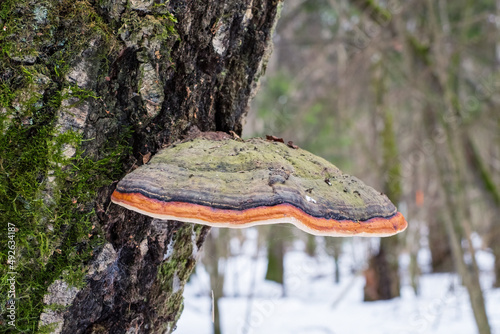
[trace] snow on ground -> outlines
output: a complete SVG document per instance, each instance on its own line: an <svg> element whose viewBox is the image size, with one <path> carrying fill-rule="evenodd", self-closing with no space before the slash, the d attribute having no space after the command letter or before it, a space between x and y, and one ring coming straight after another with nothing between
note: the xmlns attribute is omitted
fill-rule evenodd
<svg viewBox="0 0 500 334"><path fill-rule="evenodd" d="M373 247L373 242L368 239L352 238L344 244L344 253L341 259L341 281L338 285L334 283L333 260L325 254L310 259L303 251L303 244L297 242L291 251L287 252L285 259L285 297L280 285L264 280L267 262L264 251L256 258L256 231L250 229L247 240L239 251L242 255L232 257L220 264L225 266L226 278L224 289L226 297L220 299L222 329L224 334L342 334L347 333L402 334L432 333L441 334L470 334L477 333L466 290L461 286L456 274L423 274L420 279L420 296L415 296L404 269L402 275L401 297L390 301L363 302L364 279L361 273L364 257L368 248ZM212 334L210 286L209 277L200 262L195 273L185 288L184 310L178 323L176 334ZM477 257L483 273L482 279L492 333L500 334L500 289L492 289L492 255L485 251L477 251ZM428 250L418 255L422 262L429 260ZM408 258L404 254L401 259L403 269Z"/></svg>

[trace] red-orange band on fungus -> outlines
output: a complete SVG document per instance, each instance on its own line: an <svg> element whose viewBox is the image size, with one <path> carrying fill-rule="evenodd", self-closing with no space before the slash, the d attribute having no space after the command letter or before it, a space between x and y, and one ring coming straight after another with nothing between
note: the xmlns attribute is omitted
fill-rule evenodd
<svg viewBox="0 0 500 334"><path fill-rule="evenodd" d="M334 231L340 234L350 234L354 235L362 233L371 234L394 234L407 228L407 223L403 215L399 212L389 218L375 217L365 221L339 220L313 217L290 204L281 204L273 206L263 206L242 210L218 209L197 204L181 202L163 202L159 200L149 198L139 193L122 193L115 190L112 195L112 200L116 203L122 203L152 214L163 215L178 217L182 222L182 218L188 218L197 219L215 224L219 223L223 223L242 227L253 222L293 217L300 221L306 226L313 230L326 233Z"/></svg>

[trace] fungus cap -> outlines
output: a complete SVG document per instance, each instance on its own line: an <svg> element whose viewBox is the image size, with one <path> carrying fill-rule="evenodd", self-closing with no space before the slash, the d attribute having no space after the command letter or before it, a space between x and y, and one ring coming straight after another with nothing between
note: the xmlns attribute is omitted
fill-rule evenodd
<svg viewBox="0 0 500 334"><path fill-rule="evenodd" d="M408 226L404 218L386 196L366 185L356 178L343 173L337 167L305 150L279 142L256 138L244 141L222 133L208 132L186 141L168 147L158 152L149 162L125 176L118 184L111 198L114 203L146 215L165 220L174 220L220 227L239 228L263 224L290 223L311 234L329 236L389 236L402 231Z"/></svg>

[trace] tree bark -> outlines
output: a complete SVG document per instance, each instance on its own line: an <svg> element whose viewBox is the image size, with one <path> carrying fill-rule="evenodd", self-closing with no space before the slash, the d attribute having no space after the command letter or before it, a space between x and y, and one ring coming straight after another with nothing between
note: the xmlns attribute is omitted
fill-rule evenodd
<svg viewBox="0 0 500 334"><path fill-rule="evenodd" d="M393 119L388 107L384 102L386 90L385 83L385 69L383 63L379 62L374 67L374 77L373 81L376 112L383 121L384 127L380 134L382 147L383 165L381 169L384 173L383 177L384 181L384 192L393 203L399 203L401 196L401 170L396 136L393 125ZM381 239L378 253L371 257L368 264L369 268L365 272L364 301L388 300L400 296L399 260L397 254L399 254L400 246L398 235Z"/></svg>
<svg viewBox="0 0 500 334"><path fill-rule="evenodd" d="M447 272L451 272L455 270L452 255L452 250L449 242L449 238L446 236L445 219L447 219L442 213L436 213L436 217L430 217L428 225L429 229L433 233L429 233L429 245L431 256L431 260L432 272L438 273Z"/></svg>
<svg viewBox="0 0 500 334"><path fill-rule="evenodd" d="M442 33L447 33L447 28L439 26L437 18L432 1L426 1L426 7L429 12L429 35L434 44L432 48L425 44L421 44L415 36L409 33L407 46L412 57L412 72L416 73L421 72L424 67L428 72L425 77L425 89L419 88L430 96L439 96L438 100L429 98L425 102L423 108L423 124L428 138L443 138L435 141L437 147L431 152L438 173L445 200L446 215L443 220L448 236L456 271L460 275L467 290L479 334L486 334L491 333L483 295L479 279L479 271L475 257L474 249L471 241L469 223L467 219L465 195L465 179L462 167L463 163L457 150L459 138L463 137L463 131L457 126L461 121L462 112L456 89L456 83L459 72L456 65L461 56L460 52L454 53L449 52L450 48L444 47L445 41ZM463 238L467 241L470 253L471 266L466 263L462 242ZM468 5L462 12L470 10Z"/></svg>
<svg viewBox="0 0 500 334"><path fill-rule="evenodd" d="M467 230L466 226L464 209L463 192L461 188L464 183L457 166L456 159L454 155L455 138L456 134L454 129L447 128L448 150L436 150L434 157L445 195L448 216L444 220L450 240L456 269L462 280L468 292L472 310L475 318L478 331L481 334L490 334L491 332L487 315L485 302L480 283L479 276L479 269L476 262L474 249L470 237L470 231ZM429 135L433 132L432 131L440 126L434 115L435 114L430 107L425 112ZM471 263L469 267L465 260L465 256L462 246L462 240L464 236L467 241L469 248Z"/></svg>
<svg viewBox="0 0 500 334"><path fill-rule="evenodd" d="M2 48L0 59L0 192L2 232L8 221L16 226L17 254L16 271L17 331L50 330L55 333L171 333L182 310L182 288L193 269L209 228L180 222L161 222L110 204L110 195L117 180L125 173L148 161L158 150L186 136L191 129L241 132L243 119L271 50L271 37L281 4L273 0L215 1L81 0L5 0L0 5L0 41ZM2 241L2 254L6 254L6 243ZM2 295L2 305L9 301ZM2 278L7 269L2 268Z"/></svg>
<svg viewBox="0 0 500 334"><path fill-rule="evenodd" d="M497 241L500 236L500 188L495 184L494 179L485 164L472 139L468 133L465 133L462 139L464 149L469 167L473 174L477 184L482 188L482 192L488 200L486 201L495 214L496 219L490 225L488 236L489 238L488 243L492 250L495 258L494 267L495 280L494 287L500 287L500 245Z"/></svg>

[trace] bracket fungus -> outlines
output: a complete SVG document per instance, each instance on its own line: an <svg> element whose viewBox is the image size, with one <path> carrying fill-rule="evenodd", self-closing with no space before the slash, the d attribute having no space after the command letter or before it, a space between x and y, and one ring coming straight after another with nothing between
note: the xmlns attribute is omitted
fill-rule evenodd
<svg viewBox="0 0 500 334"><path fill-rule="evenodd" d="M275 141L256 138L244 141L219 132L206 132L185 141L174 144L158 152L149 162L125 176L118 184L111 198L114 203L146 215L165 220L174 220L220 227L239 228L263 224L290 223L311 234L329 236L389 236L405 230L407 224L403 216L385 195L364 184L356 178L342 173L337 167L305 150Z"/></svg>

